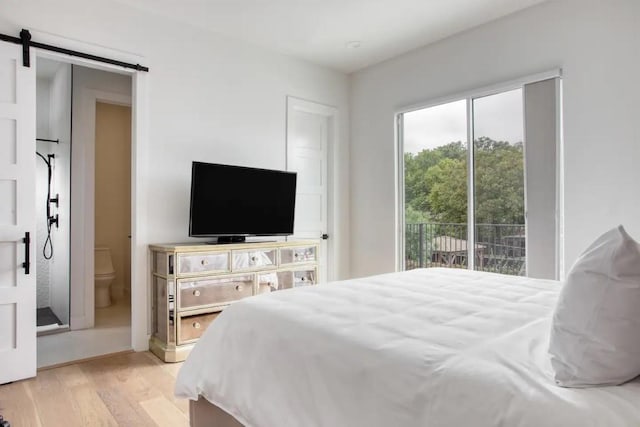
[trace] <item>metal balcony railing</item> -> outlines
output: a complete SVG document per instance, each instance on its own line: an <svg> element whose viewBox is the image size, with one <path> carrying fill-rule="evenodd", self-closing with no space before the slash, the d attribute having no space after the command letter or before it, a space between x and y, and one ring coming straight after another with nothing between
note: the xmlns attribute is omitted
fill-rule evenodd
<svg viewBox="0 0 640 427"><path fill-rule="evenodd" d="M467 224L453 223L422 223L418 224L405 224L405 269L432 267L468 268L468 261ZM476 242L474 250L476 270L494 272L513 275L524 275L526 271L525 234L525 226L521 224L477 224L475 230Z"/></svg>

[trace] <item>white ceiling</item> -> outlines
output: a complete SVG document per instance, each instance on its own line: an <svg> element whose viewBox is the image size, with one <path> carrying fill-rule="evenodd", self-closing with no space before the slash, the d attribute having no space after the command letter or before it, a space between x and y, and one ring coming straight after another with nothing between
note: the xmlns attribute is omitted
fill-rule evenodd
<svg viewBox="0 0 640 427"><path fill-rule="evenodd" d="M194 25L225 36L241 40L345 72L352 72L490 21L547 0L116 0L130 6ZM362 45L356 49L349 49L346 44L358 40Z"/></svg>

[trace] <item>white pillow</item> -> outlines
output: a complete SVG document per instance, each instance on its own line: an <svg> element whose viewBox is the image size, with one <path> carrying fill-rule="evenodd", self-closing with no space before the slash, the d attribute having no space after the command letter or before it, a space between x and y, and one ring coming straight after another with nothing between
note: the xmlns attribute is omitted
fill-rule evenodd
<svg viewBox="0 0 640 427"><path fill-rule="evenodd" d="M573 266L561 291L553 318L549 350L557 384L566 387L582 387L612 385L619 385L640 375L640 245L627 234L623 227L619 226L602 235L584 251Z"/></svg>

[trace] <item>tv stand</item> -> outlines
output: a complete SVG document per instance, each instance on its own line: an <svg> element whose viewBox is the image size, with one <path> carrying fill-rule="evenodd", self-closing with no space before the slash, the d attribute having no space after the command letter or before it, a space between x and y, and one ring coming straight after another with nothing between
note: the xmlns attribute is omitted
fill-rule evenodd
<svg viewBox="0 0 640 427"><path fill-rule="evenodd" d="M150 339L150 350L164 361L171 362L184 360L206 328L219 314L226 307L241 299L255 295L318 283L319 253L319 242L315 240L291 241L236 243L213 245L188 243L182 244L162 244L150 245L152 335Z"/></svg>
<svg viewBox="0 0 640 427"><path fill-rule="evenodd" d="M216 243L220 244L237 243L243 243L247 240L245 236L219 236Z"/></svg>

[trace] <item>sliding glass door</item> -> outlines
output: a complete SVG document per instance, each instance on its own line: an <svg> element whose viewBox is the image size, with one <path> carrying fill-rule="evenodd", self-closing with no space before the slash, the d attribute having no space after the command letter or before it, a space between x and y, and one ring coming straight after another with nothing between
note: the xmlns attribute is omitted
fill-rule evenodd
<svg viewBox="0 0 640 427"><path fill-rule="evenodd" d="M529 220L526 196L538 203L542 181L551 181L542 186L547 195L544 207L530 210L535 213L534 224L544 224L546 242L536 238L533 257L537 266L534 273L537 278L556 276L556 269L549 266L555 257L556 235L548 229L556 230L555 159L557 122L555 113L546 115L544 120L533 120L556 105L556 79L550 79L546 87L555 85L553 90L532 90L530 84L408 112L398 115L398 129L402 150L400 175L402 203L402 269L428 267L465 268L514 275L527 275L530 245L527 240ZM542 96L530 97L525 94L545 92ZM533 161L527 163L525 152ZM530 126L525 126L525 116Z"/></svg>

